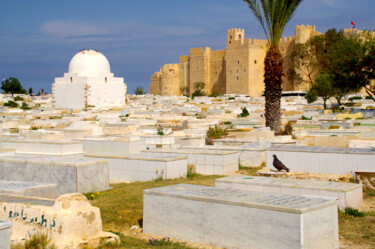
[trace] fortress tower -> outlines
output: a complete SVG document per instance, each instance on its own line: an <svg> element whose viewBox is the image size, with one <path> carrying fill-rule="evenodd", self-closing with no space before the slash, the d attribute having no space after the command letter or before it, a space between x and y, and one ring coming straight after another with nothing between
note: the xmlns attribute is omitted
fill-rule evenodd
<svg viewBox="0 0 375 249"><path fill-rule="evenodd" d="M267 40L245 39L245 30L236 28L227 30L227 35L226 50L221 50L213 51L208 47L204 48L192 48L189 55L180 56L180 60L179 64L169 64L162 67L162 69L151 77L150 94L171 95L178 95L185 94L185 89L188 89L187 94L191 95L194 90L194 82L205 82L205 91L208 95L213 93L224 94L242 94L252 96L261 96L264 92L264 63L267 47ZM315 30L315 26L306 25L302 25L295 28L295 36L282 38L280 42L280 49L284 59L283 65L285 74L287 73L291 63L290 55L293 51L296 44L305 42L312 37L321 34ZM294 86L289 83L286 74L284 75L282 87L284 91L288 91L297 90L297 86ZM298 90L302 90L304 86L298 86ZM175 74L170 74L172 68Z"/></svg>

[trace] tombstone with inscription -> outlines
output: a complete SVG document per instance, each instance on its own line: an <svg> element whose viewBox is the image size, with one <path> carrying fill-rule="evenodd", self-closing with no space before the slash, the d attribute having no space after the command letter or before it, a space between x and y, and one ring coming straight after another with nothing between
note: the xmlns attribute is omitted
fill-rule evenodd
<svg viewBox="0 0 375 249"><path fill-rule="evenodd" d="M360 184L347 183L327 181L305 180L282 178L251 176L235 175L217 179L215 181L215 187L236 189L248 191L253 191L267 193L287 194L299 196L315 196L325 198L333 198L338 200L339 208L344 209L347 207L357 208L361 206L363 202L363 198L362 185Z"/></svg>
<svg viewBox="0 0 375 249"><path fill-rule="evenodd" d="M338 230L337 202L332 200L289 195L264 193L186 184L170 186L144 190L143 231L146 233L175 238L228 248L260 248L264 249L271 248L285 249L294 248L339 248Z"/></svg>

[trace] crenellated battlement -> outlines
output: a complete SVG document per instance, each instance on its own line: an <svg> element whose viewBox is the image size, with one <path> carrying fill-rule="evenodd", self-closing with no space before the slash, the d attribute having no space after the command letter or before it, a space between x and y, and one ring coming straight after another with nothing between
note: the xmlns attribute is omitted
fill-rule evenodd
<svg viewBox="0 0 375 249"><path fill-rule="evenodd" d="M245 39L245 31L244 29L236 28L232 28L234 29L229 29L227 32L227 47L232 45L236 43L238 41L240 41L240 44L244 44L243 43Z"/></svg>
<svg viewBox="0 0 375 249"><path fill-rule="evenodd" d="M281 47L285 47L289 46L289 44L295 41L295 36L287 36L289 37L284 37L280 39L280 41L279 46Z"/></svg>

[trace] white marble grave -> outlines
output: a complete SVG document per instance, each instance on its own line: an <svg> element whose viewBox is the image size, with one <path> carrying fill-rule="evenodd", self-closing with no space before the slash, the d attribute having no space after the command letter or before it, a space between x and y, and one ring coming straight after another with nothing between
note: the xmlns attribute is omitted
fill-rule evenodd
<svg viewBox="0 0 375 249"><path fill-rule="evenodd" d="M158 178L167 179L171 179L185 177L187 173L187 157L185 156L160 155L156 156L149 154L135 154L137 155L121 156L108 156L86 155L86 157L94 158L100 160L107 160L109 167L109 176L111 180L131 182L138 181L150 181Z"/></svg>
<svg viewBox="0 0 375 249"><path fill-rule="evenodd" d="M44 198L48 198L53 199L57 197L56 190L56 184L46 183L27 182L17 181L6 181L0 180L0 193L3 194L7 194L21 196L39 197Z"/></svg>
<svg viewBox="0 0 375 249"><path fill-rule="evenodd" d="M1 142L1 148L14 149L16 153L29 154L48 155L61 156L74 155L78 155L83 153L82 146L82 142L51 140L47 141L39 140L5 140Z"/></svg>
<svg viewBox="0 0 375 249"><path fill-rule="evenodd" d="M118 138L113 138L109 137L101 138L86 138L82 140L83 146L83 150L85 155L108 156L127 156L133 154L138 154L147 147L144 139L135 138L129 137L131 138L125 140L121 140Z"/></svg>
<svg viewBox="0 0 375 249"><path fill-rule="evenodd" d="M278 159L284 163L291 171L302 172L336 174L346 174L348 173L353 174L356 172L375 172L375 151L371 151L371 149L351 148L327 147L295 146L276 146L268 149L266 155L266 160L267 168L274 169L273 164L273 154L277 155Z"/></svg>
<svg viewBox="0 0 375 249"><path fill-rule="evenodd" d="M272 193L293 195L300 196L315 196L325 198L333 198L338 200L339 208L344 209L347 207L358 208L362 206L363 200L362 184L357 184L328 181L305 180L282 178L264 177L252 176L237 175L221 178L215 180L215 187L237 189L247 191L253 191L267 193Z"/></svg>
<svg viewBox="0 0 375 249"><path fill-rule="evenodd" d="M11 231L12 223L9 221L4 220L0 220L0 249L10 249L11 247L10 238L11 240Z"/></svg>
<svg viewBox="0 0 375 249"><path fill-rule="evenodd" d="M257 148L245 146L217 146L215 141L215 145L191 146L186 146L181 149L196 150L202 149L207 150L228 151L238 152L239 162L241 166L248 167L258 167L262 165L266 160L266 149L264 148Z"/></svg>
<svg viewBox="0 0 375 249"><path fill-rule="evenodd" d="M224 189L213 187L183 184L144 190L143 221L143 231L146 233L175 238L228 248L260 248L264 249L317 248L339 248L337 205L336 201L317 198L243 191L234 189Z"/></svg>
<svg viewBox="0 0 375 249"><path fill-rule="evenodd" d="M85 192L92 192L103 191L109 189L109 177L108 162L104 160L96 160L85 158L66 158L46 156L20 155L9 157L0 157L0 180L13 181L21 181L43 183L49 183L56 184L57 195L68 193Z"/></svg>
<svg viewBox="0 0 375 249"><path fill-rule="evenodd" d="M194 150L182 149L152 149L143 151L143 153L150 154L154 156L165 156L167 155L176 157L187 156L189 165L195 165L196 171L197 173L207 175L228 175L233 173L238 170L238 152L232 151L210 150L198 149Z"/></svg>

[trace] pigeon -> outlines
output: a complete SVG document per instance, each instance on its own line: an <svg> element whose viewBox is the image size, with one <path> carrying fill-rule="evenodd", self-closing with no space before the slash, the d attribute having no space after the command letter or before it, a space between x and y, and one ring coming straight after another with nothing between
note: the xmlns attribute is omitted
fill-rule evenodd
<svg viewBox="0 0 375 249"><path fill-rule="evenodd" d="M278 171L285 170L288 172L290 171L289 168L288 168L278 159L276 155L273 155L274 159L273 161L273 165Z"/></svg>

